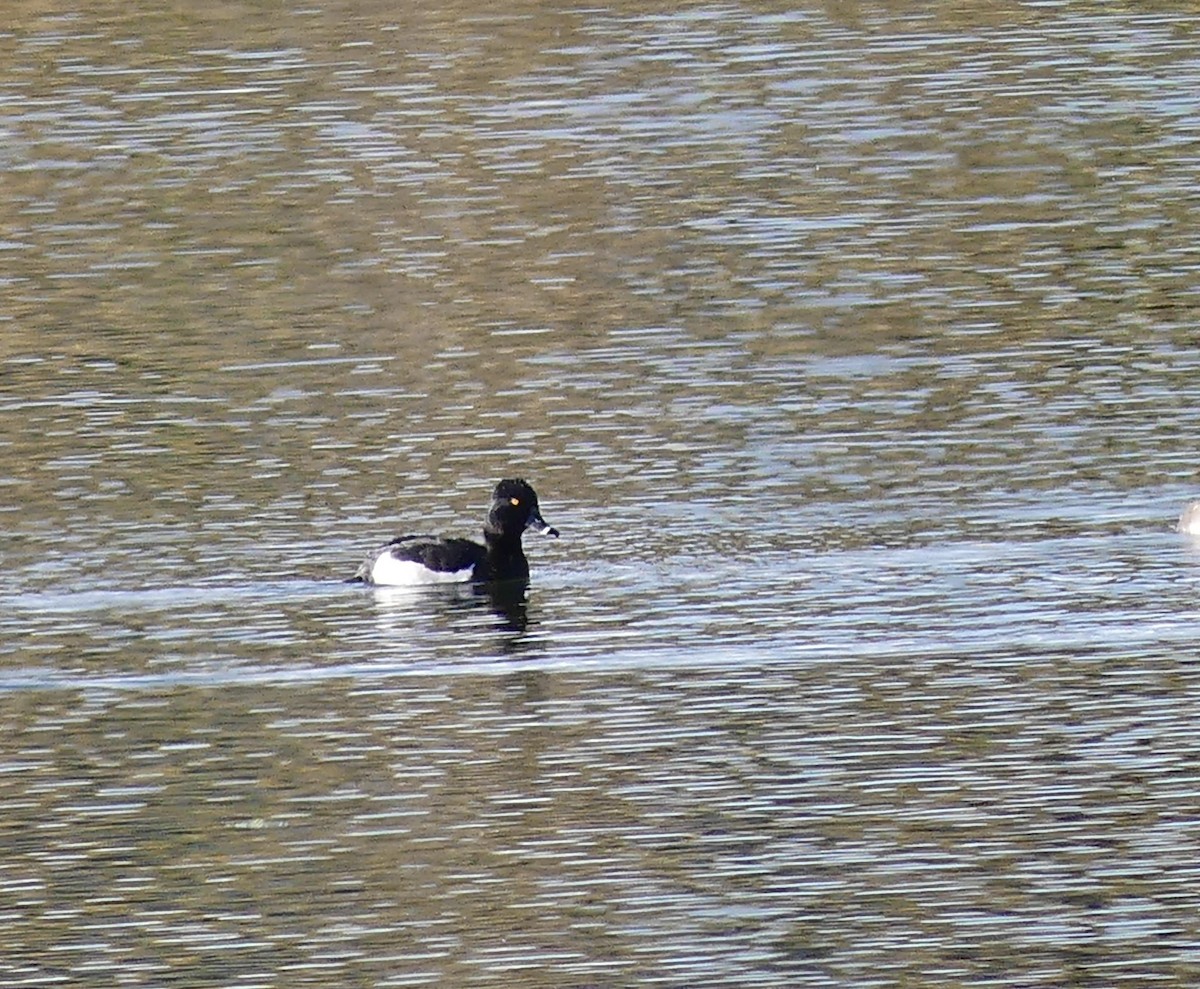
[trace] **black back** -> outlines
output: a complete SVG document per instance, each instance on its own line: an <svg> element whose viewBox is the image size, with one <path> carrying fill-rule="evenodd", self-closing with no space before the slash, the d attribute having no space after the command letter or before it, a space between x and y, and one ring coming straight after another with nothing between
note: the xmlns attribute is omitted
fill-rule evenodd
<svg viewBox="0 0 1200 989"><path fill-rule="evenodd" d="M440 572L454 572L477 566L487 555L483 546L471 540L460 538L444 538L433 536L404 536L393 540L384 547L395 558L419 563L432 570Z"/></svg>

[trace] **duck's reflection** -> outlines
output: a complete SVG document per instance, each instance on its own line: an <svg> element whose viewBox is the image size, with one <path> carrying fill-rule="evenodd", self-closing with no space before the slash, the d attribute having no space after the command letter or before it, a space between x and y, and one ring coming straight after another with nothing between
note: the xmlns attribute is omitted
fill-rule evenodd
<svg viewBox="0 0 1200 989"><path fill-rule="evenodd" d="M527 602L528 590L528 581L516 580L492 582L475 586L476 595L486 600L492 612L499 620L498 629L519 634L526 632L529 623Z"/></svg>
<svg viewBox="0 0 1200 989"><path fill-rule="evenodd" d="M490 629L503 635L502 646L505 653L521 652L523 639L531 624L528 606L528 582L521 580L510 581L432 586L417 588L381 586L372 587L380 623L389 634L413 635L414 631L425 630L427 634L440 628L448 634L463 632L463 619L477 631ZM488 615L491 621L485 625L478 620ZM432 618L435 628L428 627Z"/></svg>

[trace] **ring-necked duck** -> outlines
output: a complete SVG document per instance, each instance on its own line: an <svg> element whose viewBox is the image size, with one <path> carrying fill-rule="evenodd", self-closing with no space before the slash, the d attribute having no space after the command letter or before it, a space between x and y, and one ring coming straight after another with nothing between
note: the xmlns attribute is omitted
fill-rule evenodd
<svg viewBox="0 0 1200 989"><path fill-rule="evenodd" d="M1185 506L1178 523L1177 530L1182 533L1194 536L1200 536L1200 501L1194 501Z"/></svg>
<svg viewBox="0 0 1200 989"><path fill-rule="evenodd" d="M376 585L402 586L473 581L526 581L529 576L529 567L521 545L522 534L528 529L555 538L560 534L541 517L536 493L526 481L519 479L504 479L495 487L484 530L484 545L468 539L417 535L399 537L376 550L363 562L352 579Z"/></svg>

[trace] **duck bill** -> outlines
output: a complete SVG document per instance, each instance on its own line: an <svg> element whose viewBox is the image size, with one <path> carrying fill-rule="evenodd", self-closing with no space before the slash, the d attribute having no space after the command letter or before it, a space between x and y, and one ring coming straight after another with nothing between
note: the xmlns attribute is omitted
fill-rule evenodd
<svg viewBox="0 0 1200 989"><path fill-rule="evenodd" d="M558 538L559 534L558 530L549 525L540 515L535 513L531 515L526 525L526 530L531 530L545 536Z"/></svg>

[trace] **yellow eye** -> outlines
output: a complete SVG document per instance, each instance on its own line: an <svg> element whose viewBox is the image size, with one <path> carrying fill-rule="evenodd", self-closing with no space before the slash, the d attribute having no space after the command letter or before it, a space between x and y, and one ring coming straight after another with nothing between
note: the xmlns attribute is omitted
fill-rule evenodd
<svg viewBox="0 0 1200 989"><path fill-rule="evenodd" d="M511 506L519 506L521 502L519 498L513 496L510 500Z"/></svg>

